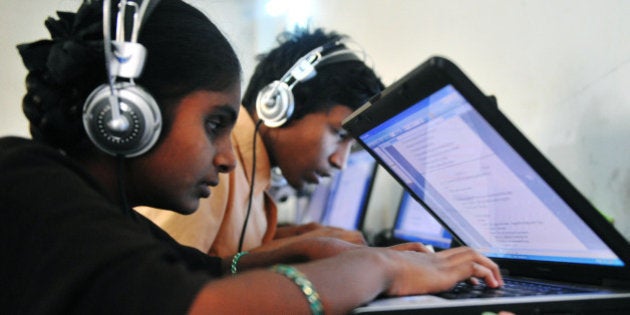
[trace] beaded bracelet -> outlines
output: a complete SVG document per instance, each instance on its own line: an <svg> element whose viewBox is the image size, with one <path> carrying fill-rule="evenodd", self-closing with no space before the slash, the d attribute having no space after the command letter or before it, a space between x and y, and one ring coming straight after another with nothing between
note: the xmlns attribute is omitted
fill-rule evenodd
<svg viewBox="0 0 630 315"><path fill-rule="evenodd" d="M271 267L271 270L277 273L281 274L285 276L291 280L300 288L302 292L306 297L312 314L315 315L323 315L324 313L323 305L318 294L313 285L306 277L305 275L293 267L286 265L279 264Z"/></svg>
<svg viewBox="0 0 630 315"><path fill-rule="evenodd" d="M237 268L237 264L240 258L246 254L248 254L248 251L244 251L240 252L237 252L239 253L235 254L231 262L231 274L235 275L238 271Z"/></svg>

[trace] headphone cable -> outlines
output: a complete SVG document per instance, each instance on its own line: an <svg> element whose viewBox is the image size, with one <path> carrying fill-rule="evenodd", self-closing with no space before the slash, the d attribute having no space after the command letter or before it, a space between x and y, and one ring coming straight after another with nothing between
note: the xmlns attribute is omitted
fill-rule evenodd
<svg viewBox="0 0 630 315"><path fill-rule="evenodd" d="M251 211L253 195L255 178L256 170L256 137L260 126L263 122L263 120L259 119L255 127L253 138L252 164L252 170L249 197L248 205L245 219L243 225L239 241L237 253L242 251L245 234L246 229L250 215Z"/></svg>
<svg viewBox="0 0 630 315"><path fill-rule="evenodd" d="M124 164L125 158L123 154L119 154L115 157L117 157L117 177L119 193L120 201L120 205L123 215L129 215L132 219L137 220L137 217L133 215L133 210L131 210L129 206L125 189L124 168Z"/></svg>

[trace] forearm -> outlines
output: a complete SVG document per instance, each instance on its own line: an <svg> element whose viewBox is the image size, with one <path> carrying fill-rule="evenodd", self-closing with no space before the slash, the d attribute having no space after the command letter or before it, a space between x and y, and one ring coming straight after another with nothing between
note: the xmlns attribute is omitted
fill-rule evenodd
<svg viewBox="0 0 630 315"><path fill-rule="evenodd" d="M336 239L324 237L316 237L302 240L298 242L288 242L273 248L272 250L260 250L256 249L247 254L240 257L237 262L237 270L242 271L255 268L266 267L279 263L297 263L326 258L337 255L343 252L364 247ZM234 256L224 257L224 270L230 270Z"/></svg>
<svg viewBox="0 0 630 315"><path fill-rule="evenodd" d="M280 246L280 247L267 251L253 251L242 257L238 263L238 269L243 271L258 268L267 267L275 264L282 263L287 264L304 262L308 261L308 251L301 249L295 249L295 246Z"/></svg>
<svg viewBox="0 0 630 315"><path fill-rule="evenodd" d="M352 309L364 303L372 300L385 291L393 279L392 270L388 265L392 263L381 251L369 251L358 250L348 252L330 259L326 259L311 263L307 263L296 266L313 284L320 295L326 314L346 314Z"/></svg>
<svg viewBox="0 0 630 315"><path fill-rule="evenodd" d="M295 225L288 225L278 226L274 238L277 239L295 236L300 235L304 233L324 227L323 225L316 223L307 223L309 224Z"/></svg>
<svg viewBox="0 0 630 315"><path fill-rule="evenodd" d="M461 247L430 254L419 243L389 248L373 248L355 245L354 250L349 250L330 258L294 265L296 269L312 282L312 288L318 292L325 311L330 314L346 313L353 308L373 299L381 293L394 296L416 294L422 294L447 290L458 282L473 277L483 279L489 287L497 287L503 285L498 266L488 258L469 248ZM308 313L309 307L304 292L310 291L301 280L302 290L294 281L285 276L271 271L267 268L243 273L214 282L204 288L194 303L194 311L228 311L234 313L274 313L280 308L289 313ZM296 275L295 271L290 271L290 275Z"/></svg>
<svg viewBox="0 0 630 315"><path fill-rule="evenodd" d="M268 269L255 270L257 271L244 272L236 276L212 282L205 287L198 296L190 312L199 314L211 311L215 313L237 313L244 314L253 313L257 314L276 313L281 309L283 313L298 314L304 314L309 313L309 305L305 296L297 285L290 279L280 274L273 272ZM374 298L387 287L390 278L388 274L387 262L383 255L375 251L352 251L331 259L320 260L316 262L293 265L309 279L320 296L326 314L343 314L355 307ZM373 268L378 266L383 268Z"/></svg>
<svg viewBox="0 0 630 315"><path fill-rule="evenodd" d="M312 237L332 237L359 245L368 245L363 235L360 231L352 230L348 230L336 227L324 226L314 223L309 224L296 226L282 227L278 228L276 231L275 237L271 243L281 244L284 240L285 243L301 239ZM263 246L272 244L268 243Z"/></svg>

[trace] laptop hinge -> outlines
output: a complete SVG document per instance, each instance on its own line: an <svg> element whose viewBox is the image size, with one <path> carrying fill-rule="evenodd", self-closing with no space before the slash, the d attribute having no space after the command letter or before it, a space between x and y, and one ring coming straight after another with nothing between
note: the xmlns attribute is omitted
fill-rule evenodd
<svg viewBox="0 0 630 315"><path fill-rule="evenodd" d="M626 289L630 288L630 281L623 279L616 279L606 278L602 280L602 284L607 287L616 288L621 288Z"/></svg>

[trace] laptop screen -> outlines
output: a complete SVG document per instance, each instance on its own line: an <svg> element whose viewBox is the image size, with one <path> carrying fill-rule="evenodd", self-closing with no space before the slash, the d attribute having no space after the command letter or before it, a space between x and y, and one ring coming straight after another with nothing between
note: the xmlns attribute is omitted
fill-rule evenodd
<svg viewBox="0 0 630 315"><path fill-rule="evenodd" d="M350 230L360 230L368 200L375 169L377 164L373 157L369 153L363 150L350 153L346 167L335 175L331 182L327 185L319 185L311 196L307 210L308 216L313 221L317 221L324 225L338 227Z"/></svg>
<svg viewBox="0 0 630 315"><path fill-rule="evenodd" d="M623 262L574 212L563 200L463 97L453 86L447 85L379 125L361 134L359 139L428 206L465 244L492 258L513 258L529 260L621 266Z"/></svg>
<svg viewBox="0 0 630 315"><path fill-rule="evenodd" d="M452 239L450 234L426 209L423 205L418 202L407 192L403 192L396 219L393 231L393 237L397 239L412 242L420 242L426 245L430 245L440 249L450 248Z"/></svg>

